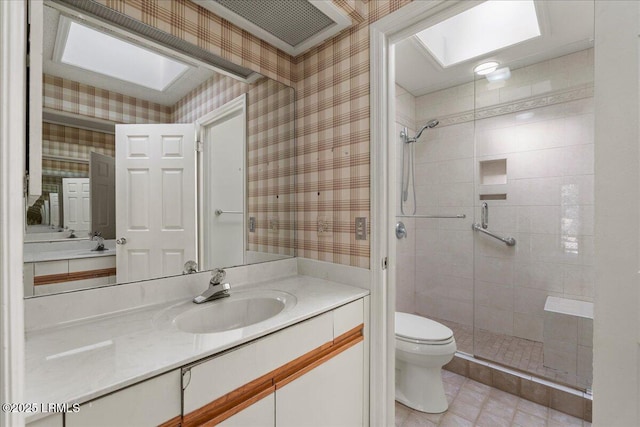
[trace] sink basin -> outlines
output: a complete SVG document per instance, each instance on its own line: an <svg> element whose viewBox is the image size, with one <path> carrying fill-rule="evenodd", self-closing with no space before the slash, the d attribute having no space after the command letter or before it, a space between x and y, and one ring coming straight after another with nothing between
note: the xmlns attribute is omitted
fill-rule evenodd
<svg viewBox="0 0 640 427"><path fill-rule="evenodd" d="M180 304L169 309L164 317L168 320L178 329L184 332L199 334L218 333L247 327L267 320L277 315L287 308L292 307L296 302L296 298L292 295L285 292L272 290L250 291L239 291L234 293L232 289L230 297L217 300L197 305L190 302Z"/></svg>

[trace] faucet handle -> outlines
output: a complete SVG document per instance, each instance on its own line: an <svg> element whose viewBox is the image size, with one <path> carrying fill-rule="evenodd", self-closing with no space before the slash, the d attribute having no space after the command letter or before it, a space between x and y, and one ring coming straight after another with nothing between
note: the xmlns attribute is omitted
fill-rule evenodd
<svg viewBox="0 0 640 427"><path fill-rule="evenodd" d="M183 274L190 274L197 273L198 271L198 263L192 260L188 260L184 265L183 272Z"/></svg>
<svg viewBox="0 0 640 427"><path fill-rule="evenodd" d="M224 269L218 268L214 268L212 271L212 277L210 281L210 285L215 285L219 284L223 281L226 276L226 271L225 273Z"/></svg>

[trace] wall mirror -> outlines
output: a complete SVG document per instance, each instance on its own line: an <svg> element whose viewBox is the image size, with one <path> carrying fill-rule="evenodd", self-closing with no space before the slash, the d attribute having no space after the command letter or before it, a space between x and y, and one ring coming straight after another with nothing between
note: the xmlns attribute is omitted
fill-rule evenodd
<svg viewBox="0 0 640 427"><path fill-rule="evenodd" d="M94 11L78 10L78 2L58 0L31 5L30 100L29 164L30 192L25 205L24 284L27 297L183 274L187 260L197 261L198 271L273 260L295 255L294 208L295 151L294 146L294 89L227 61L151 27L135 22L136 31L128 30L120 15L117 26L109 18L107 8L93 3ZM36 59L42 51L42 66L39 70ZM41 32L33 27L41 19Z"/></svg>

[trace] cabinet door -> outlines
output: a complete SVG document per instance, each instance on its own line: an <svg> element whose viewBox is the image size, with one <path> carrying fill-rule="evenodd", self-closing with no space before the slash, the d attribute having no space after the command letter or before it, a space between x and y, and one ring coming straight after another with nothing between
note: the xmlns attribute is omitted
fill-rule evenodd
<svg viewBox="0 0 640 427"><path fill-rule="evenodd" d="M63 427L63 417L62 413L57 413L59 414L50 415L44 418L39 419L39 420L27 423L27 427Z"/></svg>
<svg viewBox="0 0 640 427"><path fill-rule="evenodd" d="M81 404L79 412L74 413L70 412L65 414L65 427L86 426L98 427L127 426L155 426L167 423L163 425L179 425L181 412L181 380L180 371L176 370L143 382L85 404Z"/></svg>
<svg viewBox="0 0 640 427"><path fill-rule="evenodd" d="M363 426L363 369L364 343L360 342L313 369L304 375L276 390L276 423L277 427L330 426Z"/></svg>
<svg viewBox="0 0 640 427"><path fill-rule="evenodd" d="M272 393L257 402L218 424L221 427L275 427L275 394Z"/></svg>

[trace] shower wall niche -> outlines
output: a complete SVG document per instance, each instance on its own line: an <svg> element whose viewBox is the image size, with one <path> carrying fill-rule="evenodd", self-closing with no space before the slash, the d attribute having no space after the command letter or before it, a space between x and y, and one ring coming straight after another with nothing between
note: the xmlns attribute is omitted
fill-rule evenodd
<svg viewBox="0 0 640 427"><path fill-rule="evenodd" d="M485 78L417 97L396 86L397 123L413 130L436 117L441 124L423 135L415 146L416 168L416 203L418 215L467 215L461 219L402 218L408 229L408 238L398 242L397 310L412 312L441 321L454 330L460 351L562 383L586 389L591 386L591 332L584 327L562 345L557 336L551 336L549 322L564 322L561 327L588 323L588 315L574 319L545 312L545 305L550 297L572 304L593 302L594 133L593 98L593 49L588 49L513 70L509 80L489 82ZM511 248L491 237L472 231L471 224L480 221L481 203L488 204L488 230L503 237L515 237L517 244ZM544 342L554 342L553 355L550 347L544 352ZM570 361L558 365L562 357Z"/></svg>

